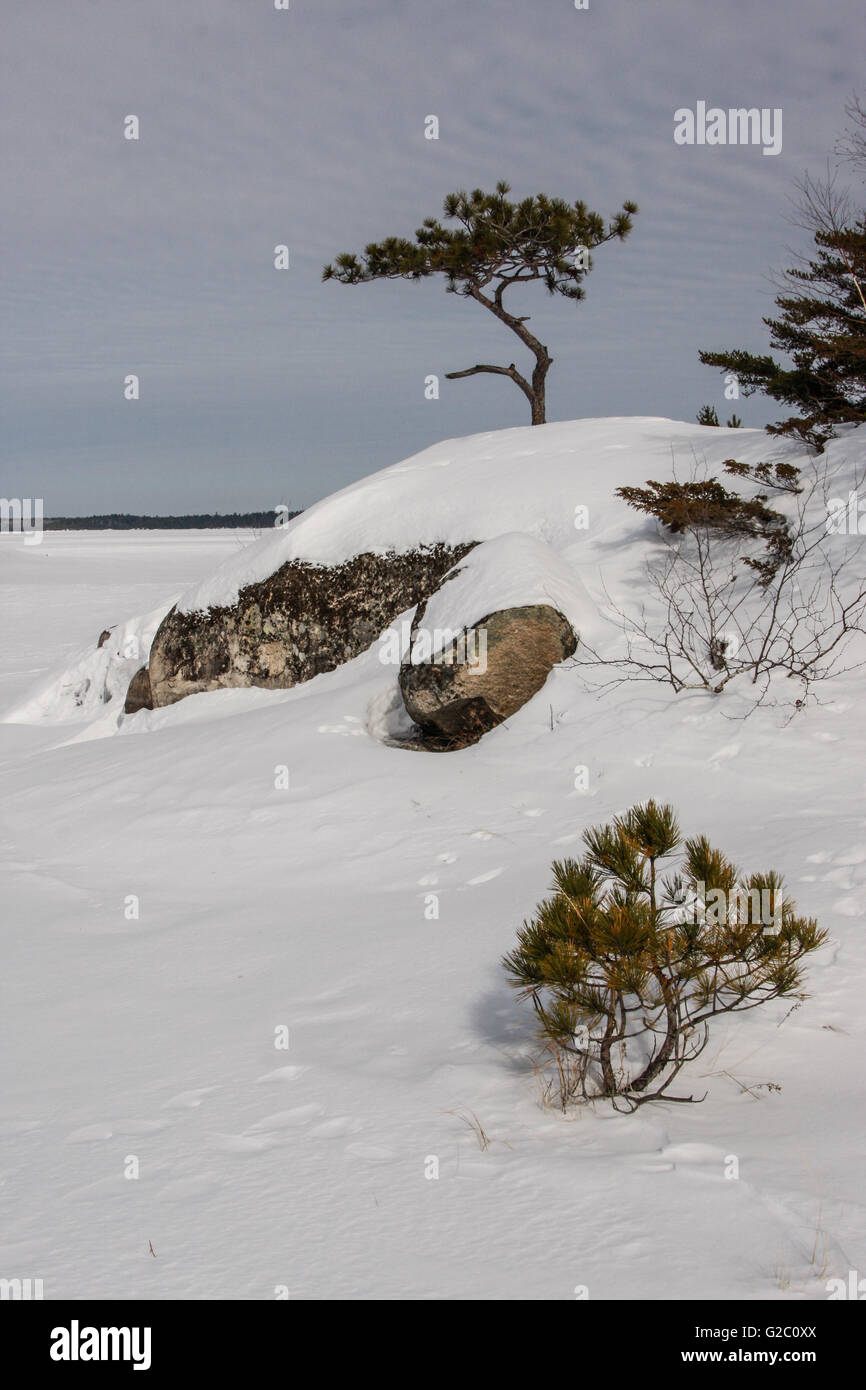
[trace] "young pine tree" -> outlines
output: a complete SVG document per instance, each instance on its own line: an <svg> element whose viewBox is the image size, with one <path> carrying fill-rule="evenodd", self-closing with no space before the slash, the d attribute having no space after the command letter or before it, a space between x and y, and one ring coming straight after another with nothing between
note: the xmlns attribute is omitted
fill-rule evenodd
<svg viewBox="0 0 866 1390"><path fill-rule="evenodd" d="M710 1021L718 1015L751 1009L784 995L804 999L802 959L825 943L827 935L814 920L799 916L777 873L743 875L705 836L683 842L673 807L651 801L584 833L585 856L553 864L554 894L540 903L535 916L518 931L518 945L502 961L512 983L535 1008L541 1041L558 1070L561 1104L602 1097L629 1111L653 1100L694 1101L694 1096L670 1096L667 1090L683 1067L700 1055L707 1043ZM659 867L679 850L682 871L662 879Z"/></svg>

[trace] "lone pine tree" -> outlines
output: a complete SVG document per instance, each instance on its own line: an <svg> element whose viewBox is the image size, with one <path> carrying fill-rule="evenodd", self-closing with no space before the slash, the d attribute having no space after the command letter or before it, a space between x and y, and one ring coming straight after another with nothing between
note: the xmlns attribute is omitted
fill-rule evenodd
<svg viewBox="0 0 866 1390"><path fill-rule="evenodd" d="M754 1008L783 995L802 999L802 957L820 947L828 936L814 920L798 916L780 876L773 871L746 877L703 836L683 842L673 808L651 801L583 834L587 853L580 859L553 863L555 895L542 901L518 934L518 946L502 960L512 984L534 1005L542 1041L558 1068L561 1104L605 1096L618 1108L633 1110L651 1100L693 1101L693 1096L671 1096L666 1091L681 1069L704 1051L710 1020L720 1015ZM683 871L661 880L659 862L682 849Z"/></svg>
<svg viewBox="0 0 866 1390"><path fill-rule="evenodd" d="M446 290L475 300L511 330L536 359L529 379L512 362L505 366L479 363L467 369L445 374L451 380L484 373L507 377L517 385L530 403L532 425L545 423L545 381L553 360L546 346L527 328L528 316L518 316L504 306L504 293L514 286L541 280L550 294L576 301L584 299L583 279L592 266L590 251L609 241L626 239L638 208L629 201L607 222L580 200L573 203L539 194L516 203L508 201L509 185L499 181L494 194L486 194L480 189L450 193L443 202L444 217L458 224L449 229L432 216L416 232L416 241L392 237L366 247L362 257L346 252L324 268L323 279L355 284L380 279L419 280L438 273L446 278Z"/></svg>

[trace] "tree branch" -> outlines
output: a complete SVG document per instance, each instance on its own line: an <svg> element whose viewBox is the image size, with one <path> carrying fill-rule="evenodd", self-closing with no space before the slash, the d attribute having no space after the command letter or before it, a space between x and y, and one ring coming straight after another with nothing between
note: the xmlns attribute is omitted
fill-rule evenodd
<svg viewBox="0 0 866 1390"><path fill-rule="evenodd" d="M514 381L531 401L533 397L532 388L529 382L523 377L514 364L504 367L486 364L478 364L471 368L456 372L446 373L446 379L459 379L480 373L484 373L504 375Z"/></svg>

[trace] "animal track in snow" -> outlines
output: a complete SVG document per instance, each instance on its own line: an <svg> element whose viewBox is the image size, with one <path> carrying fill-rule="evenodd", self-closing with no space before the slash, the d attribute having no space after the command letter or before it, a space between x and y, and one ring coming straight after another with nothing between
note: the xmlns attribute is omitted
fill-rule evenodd
<svg viewBox="0 0 866 1390"><path fill-rule="evenodd" d="M288 1065L268 1072L257 1078L255 1084L275 1082L290 1081L295 1080L308 1069L306 1066L296 1065Z"/></svg>
<svg viewBox="0 0 866 1390"><path fill-rule="evenodd" d="M353 1006L349 1005L341 1009L322 1010L322 1012L293 1015L293 1023L297 1025L320 1025L338 1022L350 1021L367 1016L372 1012L371 1006L365 1005Z"/></svg>
<svg viewBox="0 0 866 1390"><path fill-rule="evenodd" d="M734 742L724 746L713 754L708 761L711 766L721 761L730 760L738 756L741 750L741 744Z"/></svg>
<svg viewBox="0 0 866 1390"><path fill-rule="evenodd" d="M205 1173L171 1179L161 1188L158 1194L160 1200L184 1200L204 1195L212 1190L216 1181L213 1174Z"/></svg>
<svg viewBox="0 0 866 1390"><path fill-rule="evenodd" d="M834 865L827 870L821 877L823 882L836 882L846 887L850 886L851 872L847 866Z"/></svg>
<svg viewBox="0 0 866 1390"><path fill-rule="evenodd" d="M41 1128L42 1124L41 1120L18 1119L10 1118L0 1121L0 1132L11 1135L24 1134L32 1132Z"/></svg>
<svg viewBox="0 0 866 1390"><path fill-rule="evenodd" d="M723 1150L704 1143L687 1142L674 1145L665 1145L654 1154L640 1153L629 1155L628 1161L638 1173L663 1173L679 1170L706 1177L718 1176L720 1180L724 1180L724 1165L725 1155Z"/></svg>
<svg viewBox="0 0 866 1390"><path fill-rule="evenodd" d="M114 1135L114 1129L109 1123L98 1123L79 1128L67 1135L66 1142L75 1143L84 1143L110 1140Z"/></svg>
<svg viewBox="0 0 866 1390"><path fill-rule="evenodd" d="M467 881L467 886L475 886L485 883L494 879L503 873L503 868L499 867L487 871Z"/></svg>
<svg viewBox="0 0 866 1390"><path fill-rule="evenodd" d="M281 1131L291 1131L307 1124L325 1113L325 1106L318 1103L309 1103L289 1110L272 1113L237 1135L220 1135L216 1146L224 1152L242 1154L262 1152L285 1142Z"/></svg>
<svg viewBox="0 0 866 1390"><path fill-rule="evenodd" d="M360 1127L360 1121L353 1120L351 1116L339 1115L323 1121L311 1128L308 1132L308 1136L312 1138L338 1138Z"/></svg>
<svg viewBox="0 0 866 1390"><path fill-rule="evenodd" d="M277 1129L291 1128L320 1116L325 1113L325 1106L317 1102L312 1102L284 1111L276 1112L265 1117L251 1126L247 1133L255 1133Z"/></svg>
<svg viewBox="0 0 866 1390"><path fill-rule="evenodd" d="M662 1150L661 1157L679 1163L711 1163L718 1164L721 1172L725 1159L725 1155L723 1150L714 1146L698 1142L685 1142L667 1147Z"/></svg>
<svg viewBox="0 0 866 1390"><path fill-rule="evenodd" d="M359 1157L370 1163L385 1163L393 1160L396 1156L393 1151L383 1146L360 1143L354 1143L347 1146L345 1152L355 1157Z"/></svg>
<svg viewBox="0 0 866 1390"><path fill-rule="evenodd" d="M128 1120L115 1125L114 1132L117 1136L126 1137L134 1137L156 1133L166 1128L168 1121Z"/></svg>
<svg viewBox="0 0 866 1390"><path fill-rule="evenodd" d="M172 1108L191 1109L200 1106L204 1097L220 1089L220 1086L211 1086L184 1092L165 1102L163 1108Z"/></svg>
<svg viewBox="0 0 866 1390"><path fill-rule="evenodd" d="M846 917L852 918L863 915L864 908L862 902L855 898L847 897L839 900L833 903L833 910Z"/></svg>
<svg viewBox="0 0 866 1390"><path fill-rule="evenodd" d="M276 1146L277 1140L270 1134L221 1135L216 1142L216 1147L225 1153L244 1154L262 1152Z"/></svg>

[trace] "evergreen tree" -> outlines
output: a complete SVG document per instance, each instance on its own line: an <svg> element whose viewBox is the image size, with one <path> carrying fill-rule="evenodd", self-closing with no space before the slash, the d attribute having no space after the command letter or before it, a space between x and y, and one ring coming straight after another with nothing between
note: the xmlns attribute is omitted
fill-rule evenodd
<svg viewBox="0 0 866 1390"><path fill-rule="evenodd" d="M798 916L778 873L743 875L703 836L683 842L673 807L651 801L583 834L586 853L581 859L553 863L554 895L544 900L518 933L518 946L502 960L511 982L534 1006L543 1043L557 1064L563 1107L572 1099L610 1098L616 1107L632 1110L651 1100L694 1100L666 1094L673 1079L706 1047L710 1020L722 1014L754 1008L783 995L803 999L802 957L824 945L827 935L814 920ZM683 871L661 880L658 866L677 851L683 850Z"/></svg>
<svg viewBox="0 0 866 1390"><path fill-rule="evenodd" d="M700 425L719 427L719 420L716 408L708 404L701 407L696 418Z"/></svg>
<svg viewBox="0 0 866 1390"><path fill-rule="evenodd" d="M392 237L366 247L362 257L346 252L324 268L322 279L354 284L381 279L419 280L438 273L446 278L446 290L475 300L509 328L533 355L536 363L529 379L512 362L508 366L481 364L445 375L452 380L483 373L511 378L530 402L532 425L545 423L545 380L553 360L544 344L526 327L529 317L516 315L504 306L503 295L514 286L541 280L549 292L574 301L584 299L583 279L592 266L590 251L613 239L625 240L638 206L628 201L607 223L580 200L573 203L539 194L516 203L508 201L509 185L499 181L495 194L459 191L448 195L443 204L444 217L458 225L446 229L438 219L430 216L416 232L416 241Z"/></svg>
<svg viewBox="0 0 866 1390"><path fill-rule="evenodd" d="M866 213L860 212L844 225L835 214L831 180L823 187L806 178L800 189L819 198L806 207L813 227L814 253L803 265L791 268L784 274L787 290L776 297L780 317L763 319L771 334L771 345L788 356L793 364L786 367L769 355L759 356L744 350L700 351L701 363L735 373L746 396L758 391L801 412L766 427L770 434L797 435L821 451L839 423L866 421L866 234Z"/></svg>

